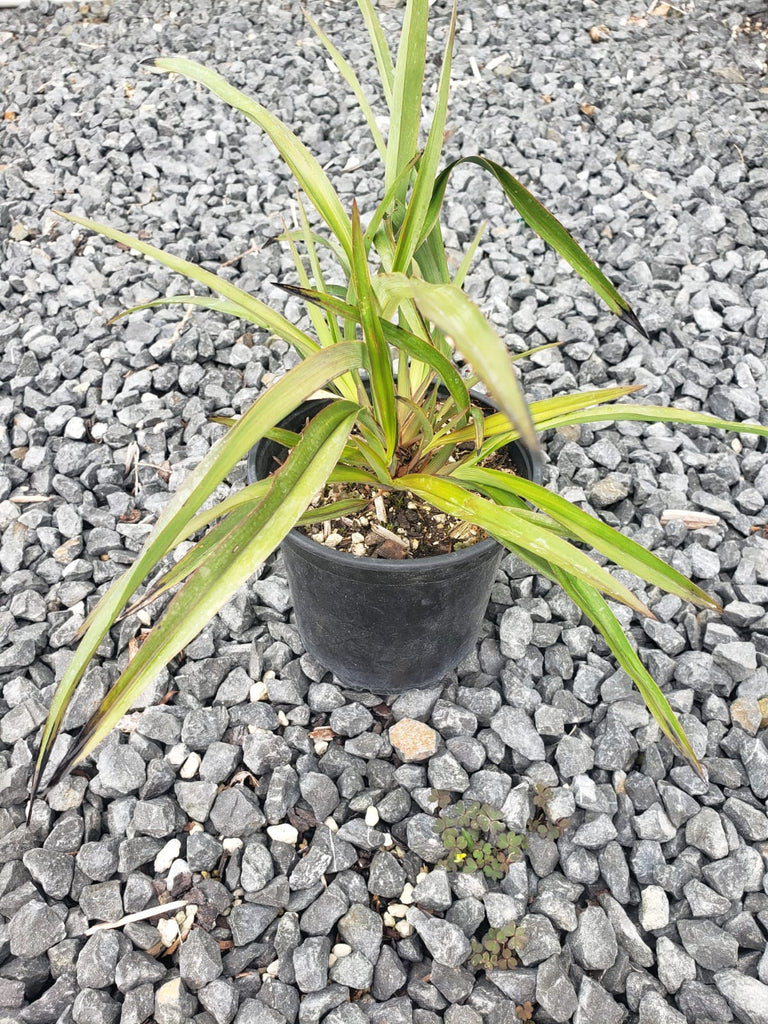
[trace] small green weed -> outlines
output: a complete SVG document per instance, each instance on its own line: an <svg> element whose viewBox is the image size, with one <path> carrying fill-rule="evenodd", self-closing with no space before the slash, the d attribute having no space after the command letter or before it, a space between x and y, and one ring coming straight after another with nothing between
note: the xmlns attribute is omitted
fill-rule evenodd
<svg viewBox="0 0 768 1024"><path fill-rule="evenodd" d="M433 790L432 796L440 808L440 816L434 823L435 830L440 833L447 857L439 864L447 869L469 873L480 871L490 879L500 880L506 875L510 865L521 859L525 846L525 837L506 830L501 812L487 804L459 802L451 806L449 794Z"/></svg>
<svg viewBox="0 0 768 1024"><path fill-rule="evenodd" d="M481 942L475 938L471 939L472 952L470 963L475 967L487 970L511 969L518 965L517 953L524 947L526 938L524 930L518 926L514 921L501 928L490 928Z"/></svg>

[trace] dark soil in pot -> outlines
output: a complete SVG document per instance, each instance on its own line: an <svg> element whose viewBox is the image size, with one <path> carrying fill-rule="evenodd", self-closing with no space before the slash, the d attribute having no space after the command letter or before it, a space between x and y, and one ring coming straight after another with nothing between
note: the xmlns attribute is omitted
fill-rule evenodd
<svg viewBox="0 0 768 1024"><path fill-rule="evenodd" d="M295 610L297 627L308 652L347 687L385 694L433 685L453 669L473 650L504 549L490 537L448 554L401 560L360 557L324 546L295 528L284 540L281 546ZM254 447L248 457L248 482L266 477L285 456L285 448L265 439ZM517 473L540 482L540 472L525 449L515 441L503 450ZM296 432L327 403L319 399L301 406L280 425ZM482 396L476 396L483 404L492 405Z"/></svg>

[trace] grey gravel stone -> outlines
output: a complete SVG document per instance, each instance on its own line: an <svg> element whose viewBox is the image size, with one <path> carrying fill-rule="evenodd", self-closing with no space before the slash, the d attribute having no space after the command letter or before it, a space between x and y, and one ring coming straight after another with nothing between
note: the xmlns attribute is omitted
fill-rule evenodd
<svg viewBox="0 0 768 1024"><path fill-rule="evenodd" d="M407 846L424 861L432 864L436 863L445 856L445 851L439 836L433 826L434 818L427 814L417 814L408 819L407 826Z"/></svg>
<svg viewBox="0 0 768 1024"><path fill-rule="evenodd" d="M518 708L504 706L496 713L491 721L491 727L501 738L509 748L531 761L540 761L544 759L545 753L545 747L530 718L524 711Z"/></svg>
<svg viewBox="0 0 768 1024"><path fill-rule="evenodd" d="M232 787L220 791L210 812L209 819L216 831L226 837L232 838L249 836L259 831L266 821L265 817L254 798L241 787Z"/></svg>
<svg viewBox="0 0 768 1024"><path fill-rule="evenodd" d="M348 911L338 922L338 927L340 938L354 949L364 954L371 963L376 965L381 948L383 932L383 923L381 917L367 907L361 904L353 904Z"/></svg>
<svg viewBox="0 0 768 1024"><path fill-rule="evenodd" d="M535 966L560 951L560 943L554 930L549 920L541 915L530 913L520 920L519 925L526 937L525 942L519 956L521 963L526 967Z"/></svg>
<svg viewBox="0 0 768 1024"><path fill-rule="evenodd" d="M257 775L270 771L279 766L290 762L291 758L290 749L282 737L259 729L257 732L246 737L243 746L243 759L247 767Z"/></svg>
<svg viewBox="0 0 768 1024"><path fill-rule="evenodd" d="M442 869L436 869L427 873L423 873L418 876L413 898L419 907L432 911L443 911L451 907L452 897L447 872Z"/></svg>
<svg viewBox="0 0 768 1024"><path fill-rule="evenodd" d="M218 978L205 986L198 991L197 996L201 1004L212 1016L217 1024L231 1024L236 1015L239 1001L237 989L230 979Z"/></svg>
<svg viewBox="0 0 768 1024"><path fill-rule="evenodd" d="M578 998L578 1006L573 1018L574 1024L620 1024L625 1014L624 1009L603 986L585 974L581 981Z"/></svg>
<svg viewBox="0 0 768 1024"><path fill-rule="evenodd" d="M356 701L332 711L329 722L330 727L339 735L347 737L357 736L370 728L374 720L373 715L361 704Z"/></svg>
<svg viewBox="0 0 768 1024"><path fill-rule="evenodd" d="M194 781L190 782L177 782L174 788L175 795L179 805L184 812L190 819L201 823L206 821L209 815L218 794L218 787L214 782L206 781Z"/></svg>
<svg viewBox="0 0 768 1024"><path fill-rule="evenodd" d="M441 754L436 754L429 759L428 768L428 777L430 785L437 789L463 793L469 788L470 783L469 776L452 754L447 751Z"/></svg>
<svg viewBox="0 0 768 1024"><path fill-rule="evenodd" d="M639 1024L686 1024L685 1017L667 1002L660 993L652 990L646 993L640 1001L638 1018Z"/></svg>
<svg viewBox="0 0 768 1024"><path fill-rule="evenodd" d="M536 993L536 1000L556 1023L569 1021L578 1008L579 1002L572 984L568 977L564 965L562 956L556 955L551 957L539 965L537 976Z"/></svg>
<svg viewBox="0 0 768 1024"><path fill-rule="evenodd" d="M116 1024L121 1015L121 1007L108 993L92 989L86 989L79 992L71 1006L72 1020L77 1024Z"/></svg>
<svg viewBox="0 0 768 1024"><path fill-rule="evenodd" d="M146 767L145 763L139 754L129 746L122 744L107 747L97 758L100 784L115 795L136 792L141 788L146 779Z"/></svg>
<svg viewBox="0 0 768 1024"><path fill-rule="evenodd" d="M683 892L687 900L692 915L697 918L702 917L707 918L721 916L730 910L731 902L697 879L691 879L683 888Z"/></svg>
<svg viewBox="0 0 768 1024"><path fill-rule="evenodd" d="M82 989L102 989L114 984L117 964L120 950L117 935L110 931L96 933L88 938L77 959L77 984Z"/></svg>
<svg viewBox="0 0 768 1024"><path fill-rule="evenodd" d="M555 754L555 758L557 762L560 774L563 779L570 779L588 771L594 766L594 754L590 742L586 737L567 734L558 742Z"/></svg>
<svg viewBox="0 0 768 1024"><path fill-rule="evenodd" d="M228 921L235 946L245 946L259 937L278 915L278 911L275 907L251 903L243 903L232 908Z"/></svg>
<svg viewBox="0 0 768 1024"><path fill-rule="evenodd" d="M305 934L316 935L329 934L331 930L340 917L349 909L349 899L338 883L334 882L325 889L310 905L303 913L301 919L301 929Z"/></svg>
<svg viewBox="0 0 768 1024"><path fill-rule="evenodd" d="M8 937L12 955L27 958L34 957L45 952L57 943L63 940L66 934L63 920L53 909L41 901L32 899L15 913L8 925Z"/></svg>
<svg viewBox="0 0 768 1024"><path fill-rule="evenodd" d="M274 876L274 866L268 849L259 842L249 842L244 849L241 865L240 883L246 892L260 892Z"/></svg>
<svg viewBox="0 0 768 1024"><path fill-rule="evenodd" d="M339 802L339 795L338 790L333 780L318 772L309 772L300 774L299 784L302 797L309 805L318 821L323 821L332 814Z"/></svg>
<svg viewBox="0 0 768 1024"><path fill-rule="evenodd" d="M518 606L514 606L505 610L499 626L499 637L501 653L505 658L520 659L524 656L526 647L531 641L533 634L533 622L529 613L524 609Z"/></svg>
<svg viewBox="0 0 768 1024"><path fill-rule="evenodd" d="M80 893L79 900L80 907L85 915L90 921L113 922L119 920L123 915L124 911L121 885L118 879L83 887Z"/></svg>
<svg viewBox="0 0 768 1024"><path fill-rule="evenodd" d="M733 1020L733 1014L727 1002L713 985L689 980L684 983L677 996L677 1003L681 1010L690 1019L700 1020L704 1024L717 1024Z"/></svg>
<svg viewBox="0 0 768 1024"><path fill-rule="evenodd" d="M641 893L641 904L639 914L639 922L644 931L652 931L666 927L669 922L669 901L663 889L659 886L652 885L644 888Z"/></svg>
<svg viewBox="0 0 768 1024"><path fill-rule="evenodd" d="M392 997L398 990L404 986L407 980L407 973L400 959L391 947L383 944L375 966L371 992L376 1000L383 1002Z"/></svg>
<svg viewBox="0 0 768 1024"><path fill-rule="evenodd" d="M188 991L180 978L173 978L161 985L155 990L154 1011L154 1017L156 1024L180 1024L192 1014L197 1007L197 1000Z"/></svg>
<svg viewBox="0 0 768 1024"><path fill-rule="evenodd" d="M599 907L588 907L579 915L577 928L571 937L571 948L578 963L587 970L604 970L612 966L617 956L618 948L614 931L604 911Z"/></svg>
<svg viewBox="0 0 768 1024"><path fill-rule="evenodd" d="M686 952L701 966L711 971L718 971L724 968L736 966L738 959L738 941L709 920L679 920L676 925Z"/></svg>
<svg viewBox="0 0 768 1024"><path fill-rule="evenodd" d="M656 953L658 965L658 977L667 992L673 994L678 992L681 987L686 981L696 979L696 964L692 957L679 946L665 936L659 936L656 946Z"/></svg>
<svg viewBox="0 0 768 1024"><path fill-rule="evenodd" d="M620 903L613 897L606 893L600 893L598 898L601 908L605 911L619 945L623 949L627 952L631 960L642 967L649 967L655 962L652 950L640 935L636 927Z"/></svg>
<svg viewBox="0 0 768 1024"><path fill-rule="evenodd" d="M413 926L434 960L448 967L458 967L467 960L470 954L470 943L460 928L450 922L430 917L414 907L408 909L407 920Z"/></svg>
<svg viewBox="0 0 768 1024"><path fill-rule="evenodd" d="M745 641L735 641L727 643L721 643L716 646L713 652L713 659L715 664L725 669L736 682L748 679L753 675L757 668L757 653L754 643Z"/></svg>
<svg viewBox="0 0 768 1024"><path fill-rule="evenodd" d="M160 839L170 835L174 832L176 824L176 811L173 801L167 797L159 797L151 800L139 800L134 807L132 823L134 829L138 833Z"/></svg>
<svg viewBox="0 0 768 1024"><path fill-rule="evenodd" d="M118 962L115 973L115 979L119 991L125 994L144 986L151 986L155 982L165 977L166 971L164 966L145 953L133 950L123 955Z"/></svg>
<svg viewBox="0 0 768 1024"><path fill-rule="evenodd" d="M293 964L297 986L302 993L321 991L325 987L328 979L328 961L331 945L327 936L321 937L309 937L293 951Z"/></svg>
<svg viewBox="0 0 768 1024"><path fill-rule="evenodd" d="M180 975L185 984L194 992L218 978L222 972L222 961L219 945L215 938L199 927L192 931L181 945L179 951L179 965Z"/></svg>
<svg viewBox="0 0 768 1024"><path fill-rule="evenodd" d="M391 853L379 851L374 856L369 867L368 887L370 892L387 897L399 897L402 892L406 878L406 874L397 859Z"/></svg>
<svg viewBox="0 0 768 1024"><path fill-rule="evenodd" d="M715 974L714 979L715 984L739 1019L747 1024L766 1024L768 1020L768 986L736 970L722 970Z"/></svg>
<svg viewBox="0 0 768 1024"><path fill-rule="evenodd" d="M729 852L729 846L720 817L713 808L705 807L694 816L687 821L685 833L687 842L703 852L713 860L721 859L727 856Z"/></svg>
<svg viewBox="0 0 768 1024"><path fill-rule="evenodd" d="M330 967L329 976L332 981L355 990L363 990L369 988L372 982L374 974L374 966L362 953L353 950L349 955L340 958Z"/></svg>
<svg viewBox="0 0 768 1024"><path fill-rule="evenodd" d="M669 819L660 803L655 803L644 812L634 818L635 831L639 839L666 842L674 838L677 832L676 828Z"/></svg>
<svg viewBox="0 0 768 1024"><path fill-rule="evenodd" d="M63 853L42 849L32 849L23 855L22 861L32 877L52 899L61 900L68 894L72 883L74 866L72 858Z"/></svg>

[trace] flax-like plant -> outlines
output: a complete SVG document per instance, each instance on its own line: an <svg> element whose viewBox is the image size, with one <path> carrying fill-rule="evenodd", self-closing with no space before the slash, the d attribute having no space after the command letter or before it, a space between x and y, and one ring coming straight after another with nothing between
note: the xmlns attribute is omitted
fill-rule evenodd
<svg viewBox="0 0 768 1024"><path fill-rule="evenodd" d="M226 279L120 231L73 214L61 215L155 260L212 293L167 296L137 308L184 303L227 313L287 341L303 360L274 384L236 421L172 496L132 566L106 592L81 626L79 645L55 693L42 738L32 786L37 793L76 686L109 629L125 611L142 607L172 588L181 586L130 662L45 781L56 780L93 751L152 680L196 636L297 523L317 520L312 499L328 482L407 492L484 530L542 574L557 582L600 630L620 664L634 680L665 735L695 764L695 755L663 694L644 668L606 600L620 601L642 614L652 615L645 603L585 551L588 547L652 584L708 609L719 603L647 550L543 487L485 464L489 455L518 437L539 458L538 433L568 424L598 420L670 421L767 434L766 428L735 424L701 413L619 403L634 387L607 387L527 404L505 343L461 287L479 240L480 231L452 279L439 225L443 198L453 169L467 159L489 173L521 217L586 280L614 314L642 333L632 308L563 227L504 167L482 156L466 157L441 166L456 19L455 6L447 36L431 121L421 125L428 28L428 0L408 0L395 57L370 0L357 0L373 49L390 130L385 139L360 79L319 25L308 21L357 99L382 162L379 205L364 211L344 205L318 161L286 124L212 70L185 58L156 59L154 66L200 84L242 114L268 136L296 179L300 198L298 227L283 234L294 256L298 283L288 286L306 300L312 328L306 331ZM250 485L204 512L201 507L257 440L275 438L291 450L287 460L270 478ZM280 421L321 388L331 401L298 436L281 429ZM452 358L459 352L501 410L488 414L471 404L468 385ZM137 591L179 544L196 536L198 542L139 597ZM361 506L353 496L324 510L327 517Z"/></svg>

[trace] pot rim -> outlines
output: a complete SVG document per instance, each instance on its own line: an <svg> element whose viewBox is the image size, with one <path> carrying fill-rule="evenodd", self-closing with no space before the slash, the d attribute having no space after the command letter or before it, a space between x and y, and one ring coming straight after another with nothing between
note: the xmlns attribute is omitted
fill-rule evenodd
<svg viewBox="0 0 768 1024"><path fill-rule="evenodd" d="M291 544L311 557L320 555L339 567L368 565L379 573L396 577L410 573L417 569L457 570L475 560L489 558L495 550L506 548L492 537L488 537L469 546L443 554L422 556L417 558L395 559L374 558L367 556L359 556L327 547L293 527L281 542ZM258 478L255 469L257 447L267 440L262 437L250 450L247 457L247 477L249 484ZM498 411L498 406L491 397L471 388L470 395L481 403ZM517 448L531 459L528 451L519 440L514 440L505 447ZM532 478L541 477L541 466L532 459ZM310 398L303 406L319 400Z"/></svg>
<svg viewBox="0 0 768 1024"><path fill-rule="evenodd" d="M283 544L287 541L310 556L320 554L332 564L360 566L369 563L371 568L384 575L396 576L427 568L437 571L450 568L456 570L471 562L489 555L496 549L502 547L494 538L488 537L464 548L443 554L422 556L417 558L390 559L356 555L325 546L294 527L284 539Z"/></svg>

